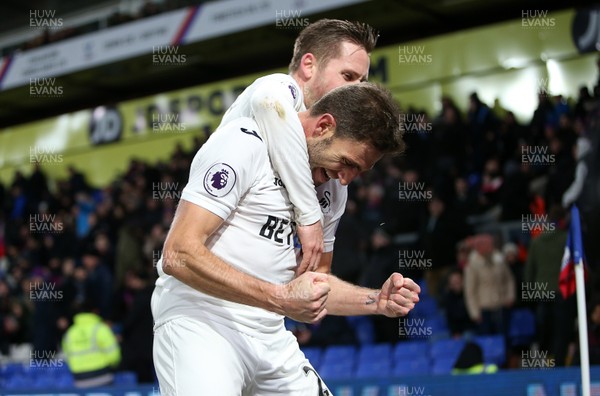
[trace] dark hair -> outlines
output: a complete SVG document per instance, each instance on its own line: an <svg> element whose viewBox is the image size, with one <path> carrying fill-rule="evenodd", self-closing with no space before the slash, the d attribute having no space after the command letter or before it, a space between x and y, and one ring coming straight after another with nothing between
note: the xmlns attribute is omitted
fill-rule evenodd
<svg viewBox="0 0 600 396"><path fill-rule="evenodd" d="M398 106L388 90L375 84L364 82L362 83L349 85L336 88L325 95L312 106L309 111L311 116L316 116L328 113L332 115L336 121L335 138L343 138L368 143L383 154L392 153L401 153L406 146L402 139L403 133L400 123L400 111Z"/></svg>
<svg viewBox="0 0 600 396"><path fill-rule="evenodd" d="M333 19L322 19L309 25L300 33L295 42L293 56L289 66L289 72L295 72L299 68L302 56L308 53L312 53L317 59L320 65L325 65L331 59L340 56L341 42L350 42L363 47L367 53L371 53L377 42L378 34L372 27L364 23Z"/></svg>

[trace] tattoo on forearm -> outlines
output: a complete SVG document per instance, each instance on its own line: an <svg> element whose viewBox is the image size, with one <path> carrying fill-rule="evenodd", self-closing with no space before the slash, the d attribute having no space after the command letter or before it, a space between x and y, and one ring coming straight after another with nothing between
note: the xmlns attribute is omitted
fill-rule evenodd
<svg viewBox="0 0 600 396"><path fill-rule="evenodd" d="M379 291L372 293L367 296L367 300L365 304L368 305L373 304L377 302L377 299L380 293Z"/></svg>

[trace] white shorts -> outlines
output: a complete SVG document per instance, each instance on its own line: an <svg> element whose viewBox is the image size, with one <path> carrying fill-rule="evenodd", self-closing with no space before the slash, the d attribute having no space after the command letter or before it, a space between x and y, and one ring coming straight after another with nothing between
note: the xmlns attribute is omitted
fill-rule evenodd
<svg viewBox="0 0 600 396"><path fill-rule="evenodd" d="M282 331L262 340L214 322L210 322L188 317L181 317L165 323L155 330L153 354L155 369L159 380L161 395L169 396L333 396L300 349L294 336L282 327Z"/></svg>

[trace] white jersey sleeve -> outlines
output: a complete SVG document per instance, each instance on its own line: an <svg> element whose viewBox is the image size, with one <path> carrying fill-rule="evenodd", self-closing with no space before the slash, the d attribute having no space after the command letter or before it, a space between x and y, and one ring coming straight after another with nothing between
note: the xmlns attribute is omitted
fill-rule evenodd
<svg viewBox="0 0 600 396"><path fill-rule="evenodd" d="M256 130L256 124L249 118L240 118L224 126L236 132L236 144L231 143L231 134L215 134L209 139L212 150L199 150L192 161L188 183L183 190L181 198L204 208L225 220L237 206L240 199L253 184L256 178L257 163L262 163L267 160L262 138ZM222 150L216 149L220 146L227 149Z"/></svg>
<svg viewBox="0 0 600 396"><path fill-rule="evenodd" d="M287 189L290 199L295 209L295 220L301 225L313 224L321 219L321 214L314 190L314 186L308 160L308 154L305 135L302 126L298 117L297 112L305 109L301 90L293 78L288 75L280 74L274 74L257 80L241 94L224 117L224 121L236 116L249 116L253 117L263 134L272 164Z"/></svg>
<svg viewBox="0 0 600 396"><path fill-rule="evenodd" d="M317 194L323 215L324 221L324 253L330 252L334 250L335 235L341 217L345 211L348 194L347 187L342 185L335 179L331 179L317 188Z"/></svg>

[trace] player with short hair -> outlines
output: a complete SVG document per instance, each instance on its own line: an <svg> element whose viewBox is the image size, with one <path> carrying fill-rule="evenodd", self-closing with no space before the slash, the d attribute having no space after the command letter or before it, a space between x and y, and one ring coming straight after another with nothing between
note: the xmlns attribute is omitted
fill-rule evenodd
<svg viewBox="0 0 600 396"><path fill-rule="evenodd" d="M296 265L293 242L293 209L285 187L277 181L262 131L253 119L241 117L220 127L195 156L191 166L189 182L185 187L157 267L160 275L152 299L152 310L155 322L154 361L162 392L181 396L190 395L332 395L300 350L294 335L284 329L284 315L299 321L316 322L327 314L342 315L380 314L395 317L407 314L418 300L419 286L395 272L378 291L355 286L330 275L308 271L296 277ZM337 180L348 183L361 172L368 170L386 153L403 150L398 109L388 91L372 84L365 83L337 88L326 95L309 110L298 114L305 136L309 157L309 167L316 185Z"/></svg>
<svg viewBox="0 0 600 396"><path fill-rule="evenodd" d="M375 47L378 35L368 24L332 19L323 19L309 25L300 33L295 42L293 56L289 66L289 75L279 73L259 78L240 95L224 115L221 125L240 117L252 117L259 125L278 179L286 187L295 211L293 220L296 225L304 256L297 273L317 269L322 252L330 252L333 246L331 238L323 244L323 230L321 222L321 212L308 165L308 156L303 131L296 114L312 105L326 93L337 87L366 81L369 69L369 54Z"/></svg>

